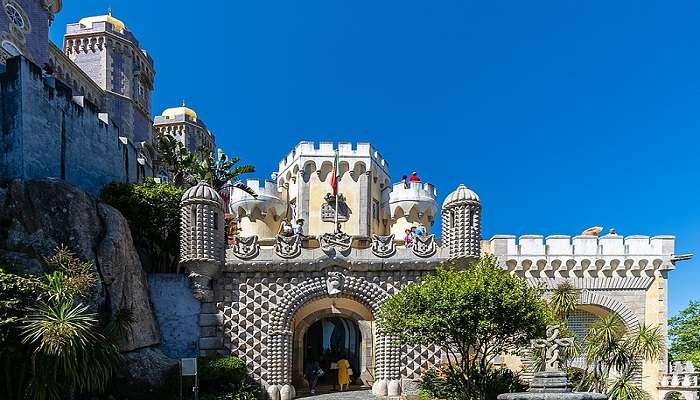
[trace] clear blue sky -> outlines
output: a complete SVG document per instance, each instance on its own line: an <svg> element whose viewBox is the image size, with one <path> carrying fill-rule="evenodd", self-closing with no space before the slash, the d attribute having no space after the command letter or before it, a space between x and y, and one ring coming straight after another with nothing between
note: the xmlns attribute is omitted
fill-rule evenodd
<svg viewBox="0 0 700 400"><path fill-rule="evenodd" d="M700 184L697 158L700 142L700 4L695 1L540 1L536 2L412 1L201 1L67 0L52 26L52 39L60 44L65 24L84 16L105 13L109 5L154 58L157 74L153 101L155 113L186 99L215 133L219 146L257 166L259 177L267 177L281 159L299 140L370 141L387 157L394 178L414 169L438 187L440 200L462 181L482 198L484 238L497 234L575 234L592 225L616 228L619 234L677 235L677 253L697 253L697 259L681 263L670 275L670 313L675 313L692 299L700 299Z"/></svg>

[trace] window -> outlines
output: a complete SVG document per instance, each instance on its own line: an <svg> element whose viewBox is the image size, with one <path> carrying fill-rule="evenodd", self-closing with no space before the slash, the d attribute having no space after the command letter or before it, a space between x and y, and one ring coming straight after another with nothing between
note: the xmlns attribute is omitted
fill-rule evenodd
<svg viewBox="0 0 700 400"><path fill-rule="evenodd" d="M3 40L5 41L2 41L1 47L13 57L22 54L21 52L15 44L7 40Z"/></svg>
<svg viewBox="0 0 700 400"><path fill-rule="evenodd" d="M217 230L217 232L219 228L218 225L218 213L216 212L214 212L214 230Z"/></svg>
<svg viewBox="0 0 700 400"><path fill-rule="evenodd" d="M25 17L23 12L21 12L18 6L12 3L8 2L5 6L5 11L9 18L12 23L23 31L27 32L29 25Z"/></svg>

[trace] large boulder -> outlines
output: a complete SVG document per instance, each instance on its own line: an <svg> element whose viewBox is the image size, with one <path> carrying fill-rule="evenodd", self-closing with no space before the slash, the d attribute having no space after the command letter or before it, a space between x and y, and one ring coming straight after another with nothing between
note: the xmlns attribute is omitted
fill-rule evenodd
<svg viewBox="0 0 700 400"><path fill-rule="evenodd" d="M101 287L91 301L96 309L115 315L119 309L132 309L135 323L129 334L119 342L121 351L127 352L159 344L160 340L157 323L149 300L147 280L133 242L128 223L117 210L75 187L54 178L28 181L15 180L0 188L0 264L12 264L28 273L40 273L42 260L52 254L58 245L64 244L82 259L92 262L102 282Z"/></svg>

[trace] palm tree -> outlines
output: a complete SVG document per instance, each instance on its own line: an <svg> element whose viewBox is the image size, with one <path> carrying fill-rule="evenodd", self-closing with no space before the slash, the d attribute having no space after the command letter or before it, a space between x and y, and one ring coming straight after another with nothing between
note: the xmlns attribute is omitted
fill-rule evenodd
<svg viewBox="0 0 700 400"><path fill-rule="evenodd" d="M168 135L159 135L157 148L158 152L158 159L166 165L172 177L173 183L176 187L184 188L190 186L192 182L191 174L195 164L195 156L189 152L181 142Z"/></svg>
<svg viewBox="0 0 700 400"><path fill-rule="evenodd" d="M240 157L234 156L230 157L224 153L222 149L218 149L216 160L213 153L201 146L197 151L197 162L192 173L198 181L205 181L211 185L218 191L230 186L238 188L253 196L257 196L254 190L239 180L240 176L246 173L256 172L254 166L250 165L237 165L240 161Z"/></svg>
<svg viewBox="0 0 700 400"><path fill-rule="evenodd" d="M560 283L553 289L549 303L550 307L556 316L561 319L566 320L571 313L575 311L578 305L580 290L575 287L570 281L565 281Z"/></svg>
<svg viewBox="0 0 700 400"><path fill-rule="evenodd" d="M592 390L608 394L610 400L646 400L650 395L641 388L636 387L633 379L636 374L641 360L651 361L656 360L660 357L663 351L663 337L659 326L653 327L644 324L639 326L636 332L629 333L616 313L610 313L596 322L589 328L584 349L586 364L583 379L578 390Z"/></svg>

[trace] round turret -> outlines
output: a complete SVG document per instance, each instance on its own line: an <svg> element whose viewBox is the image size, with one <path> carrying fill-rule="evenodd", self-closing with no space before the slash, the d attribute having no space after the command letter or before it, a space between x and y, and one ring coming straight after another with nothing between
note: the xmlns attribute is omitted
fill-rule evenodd
<svg viewBox="0 0 700 400"><path fill-rule="evenodd" d="M193 284L195 297L201 300L209 300L213 294L210 285L211 278L216 274L225 257L224 212L224 206L223 201L219 195L211 186L204 182L200 183L184 192L181 201L181 237L180 262L188 271Z"/></svg>
<svg viewBox="0 0 700 400"><path fill-rule="evenodd" d="M232 189L229 205L229 212L238 218L240 231L239 234L244 237L257 236L260 238L273 238L277 234L281 220L281 216L287 215L287 205L283 200L275 182L270 180L265 181L262 186L257 179L249 179L245 184L256 192L257 198L239 189Z"/></svg>
<svg viewBox="0 0 700 400"><path fill-rule="evenodd" d="M429 233L432 226L434 224L437 207L435 198L436 196L436 189L431 183L410 182L407 187L402 181L393 185L392 190L389 195L389 207L392 221L391 232L398 239L403 239L405 230L413 226L424 225Z"/></svg>
<svg viewBox="0 0 700 400"><path fill-rule="evenodd" d="M450 258L470 257L480 257L481 238L480 219L481 205L478 195L461 183L457 189L448 195L443 203L442 210L442 243L449 248L449 254Z"/></svg>

